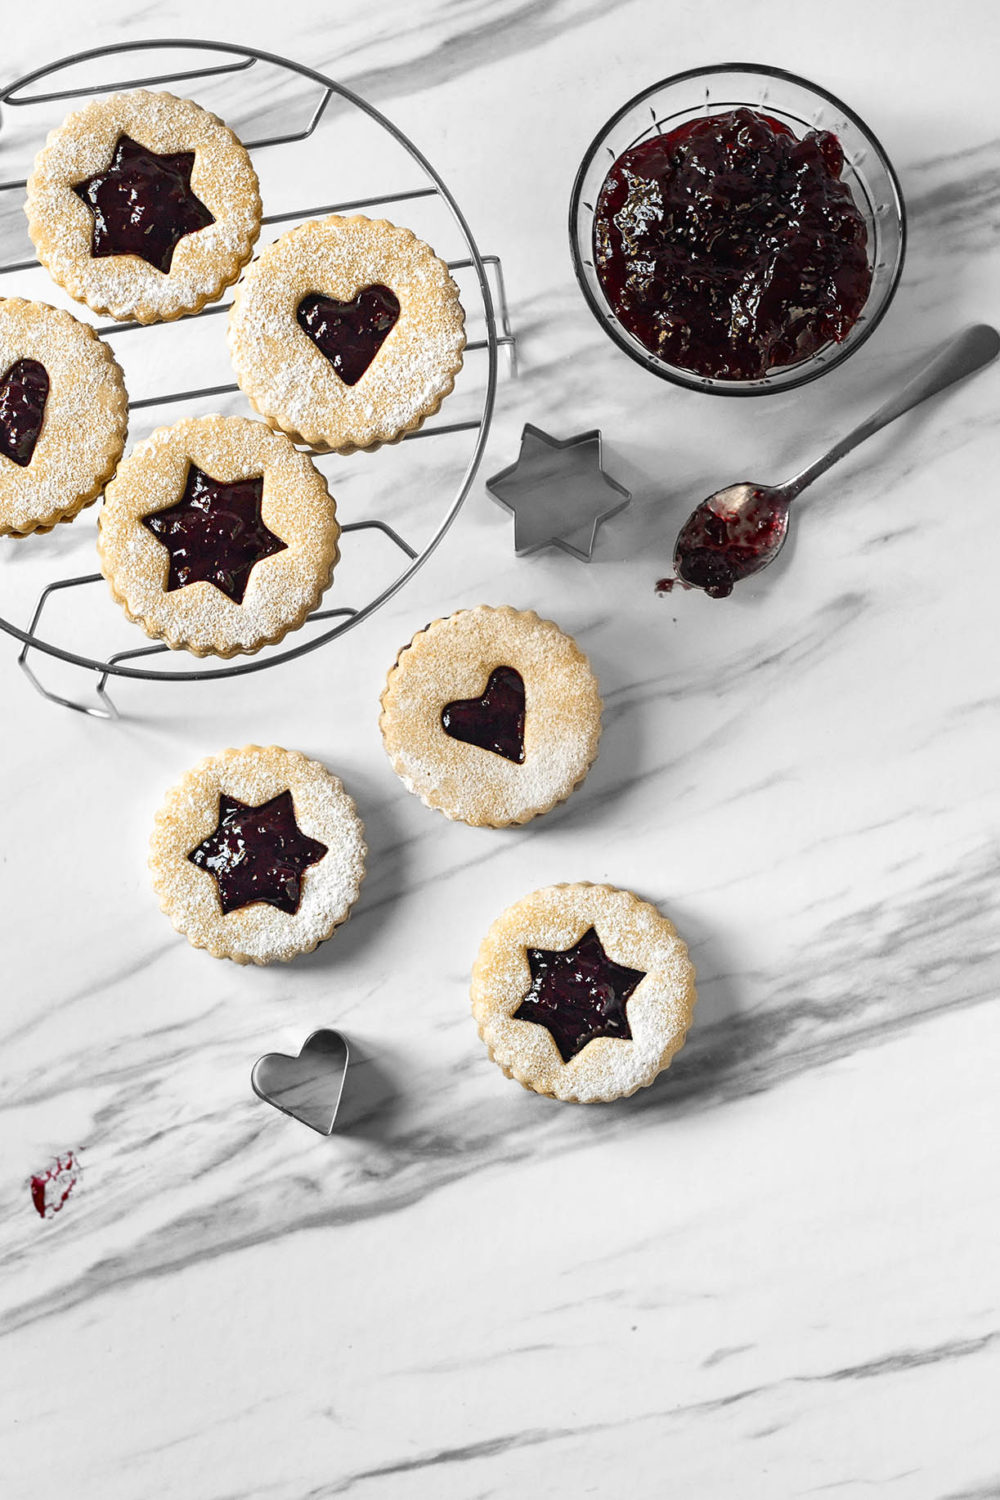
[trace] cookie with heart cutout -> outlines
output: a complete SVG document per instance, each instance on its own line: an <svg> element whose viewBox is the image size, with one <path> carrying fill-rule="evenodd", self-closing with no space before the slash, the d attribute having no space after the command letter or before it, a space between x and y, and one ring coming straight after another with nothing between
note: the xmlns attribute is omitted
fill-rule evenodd
<svg viewBox="0 0 1000 1500"><path fill-rule="evenodd" d="M571 637L533 612L482 605L433 622L404 647L390 671L382 697L381 732L392 766L409 791L450 818L478 826L502 827L525 822L567 799L586 776L598 752L602 707L598 685L587 659Z"/></svg>
<svg viewBox="0 0 1000 1500"><path fill-rule="evenodd" d="M273 426L317 450L349 453L394 442L420 427L452 389L462 363L465 340L463 311L447 265L410 231L383 220L334 215L297 226L267 247L251 266L236 291L228 325L229 348L239 385L257 411Z"/></svg>
<svg viewBox="0 0 1000 1500"><path fill-rule="evenodd" d="M498 916L481 944L472 975L472 1011L491 1060L527 1090L568 1102L612 1102L650 1084L669 1064L686 1039L696 1002L695 973L685 945L666 915L628 890L586 882L545 887L523 898Z"/></svg>
<svg viewBox="0 0 1000 1500"><path fill-rule="evenodd" d="M66 312L42 303L10 298L0 300L0 535L23 537L71 520L98 497L119 463L126 439L128 404L122 373L108 345L90 328Z"/></svg>
<svg viewBox="0 0 1000 1500"><path fill-rule="evenodd" d="M285 961L312 950L346 920L359 894L367 853L362 822L341 781L321 763L281 747L252 745L205 757L169 791L155 819L149 858L153 884L164 913L193 946L244 965Z"/></svg>

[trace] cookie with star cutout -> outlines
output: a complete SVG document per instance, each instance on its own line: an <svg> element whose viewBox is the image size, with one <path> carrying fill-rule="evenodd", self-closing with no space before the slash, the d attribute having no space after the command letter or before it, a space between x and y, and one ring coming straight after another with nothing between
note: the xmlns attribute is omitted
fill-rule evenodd
<svg viewBox="0 0 1000 1500"><path fill-rule="evenodd" d="M301 625L320 602L338 558L338 528L335 503L318 468L285 437L257 421L239 417L209 416L187 419L156 431L127 455L108 488L99 518L99 560L114 599L151 636L199 656L251 654Z"/></svg>
<svg viewBox="0 0 1000 1500"><path fill-rule="evenodd" d="M152 323L193 313L222 294L249 260L260 229L262 211L257 178L246 149L222 121L193 102L167 93L140 89L89 102L50 133L28 180L26 208L29 232L41 262L72 297L115 319Z"/></svg>
<svg viewBox="0 0 1000 1500"><path fill-rule="evenodd" d="M611 1102L650 1084L685 1043L696 998L694 969L685 945L666 916L630 892L605 885L582 883L550 886L530 894L501 914L483 940L472 972L472 1010L490 1057L506 1075L531 1091L567 1102Z"/></svg>
<svg viewBox="0 0 1000 1500"><path fill-rule="evenodd" d="M390 671L382 697L381 730L392 767L408 789L445 816L477 826L502 827L524 823L567 799L584 779L596 757L601 728L602 705L597 682L585 655L571 637L533 612L482 605L432 622L403 649Z"/></svg>
<svg viewBox="0 0 1000 1500"><path fill-rule="evenodd" d="M249 746L208 756L192 769L168 793L155 819L148 863L162 910L192 945L243 965L288 961L315 948L346 920L359 894L367 854L363 824L341 781L320 763L285 748Z"/></svg>

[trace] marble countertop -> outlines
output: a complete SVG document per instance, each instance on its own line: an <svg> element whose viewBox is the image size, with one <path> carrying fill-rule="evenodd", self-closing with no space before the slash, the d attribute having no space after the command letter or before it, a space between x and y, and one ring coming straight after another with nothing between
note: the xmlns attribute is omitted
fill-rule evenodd
<svg viewBox="0 0 1000 1500"><path fill-rule="evenodd" d="M825 1494L947 1500L1000 1495L997 1147L1000 1142L995 604L998 369L989 371L884 432L810 491L781 562L726 601L654 590L690 505L728 480L784 478L882 399L934 343L971 320L998 319L997 10L963 2L946 14L908 5L556 0L217 7L176 0L136 8L58 1L35 32L22 11L6 28L5 79L78 48L124 37L215 33L296 56L353 86L411 133L456 193L483 251L502 257L521 369L502 375L484 466L452 531L415 580L345 640L282 669L213 686L121 684L122 721L108 725L56 707L33 693L1 637L3 980L0 1026L0 1491L7 1500L257 1500L653 1496L770 1500ZM872 126L899 170L910 213L909 259L895 303L871 342L820 383L761 402L723 402L659 383L611 346L583 304L569 264L564 215L574 168L593 134L621 102L657 76L736 56L797 70L847 100ZM660 904L690 943L700 982L695 1029L672 1069L632 1101L584 1110L529 1096L489 1064L468 1011L468 974L481 937L500 909L540 884L580 879L615 882ZM595 664L607 705L600 761L566 806L513 834L454 826L405 793L383 757L376 698L395 652L427 619L479 601L538 609L574 634ZM329 944L292 966L246 971L190 949L159 913L144 866L150 821L166 787L201 754L250 741L293 745L329 763L358 800L372 854L355 917ZM510 518L487 500L481 479L512 461L526 419L559 436L600 426L610 470L636 497L603 531L590 567L558 552L514 559ZM262 1051L294 1051L316 1026L340 1027L355 1050L338 1133L321 1139L253 1097L248 1073ZM93 566L90 518L0 558L6 606L41 558L52 576ZM60 1214L43 1221L31 1207L30 1174L72 1149L84 1174ZM419 492L402 496L388 455L380 504L441 509L439 460L424 443ZM343 513L378 471L344 479Z"/></svg>

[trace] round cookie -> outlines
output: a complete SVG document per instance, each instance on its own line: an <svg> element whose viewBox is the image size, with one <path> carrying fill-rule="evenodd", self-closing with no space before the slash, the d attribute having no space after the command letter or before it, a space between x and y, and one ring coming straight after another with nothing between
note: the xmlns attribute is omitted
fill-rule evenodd
<svg viewBox="0 0 1000 1500"><path fill-rule="evenodd" d="M46 304L13 298L0 300L0 534L18 536L47 531L60 522L68 522L99 496L121 457L126 438L128 411L122 372L108 347L89 326Z"/></svg>
<svg viewBox="0 0 1000 1500"><path fill-rule="evenodd" d="M299 453L285 436L249 418L211 416L189 419L156 431L125 458L108 490L99 520L100 567L118 604L151 636L200 656L252 653L300 626L319 603L339 555L335 503L322 476L306 454Z"/></svg>
<svg viewBox="0 0 1000 1500"><path fill-rule="evenodd" d="M572 638L534 613L482 605L436 621L416 635L391 668L381 700L380 728L392 766L407 788L447 817L478 826L501 827L525 822L566 799L583 780L597 755L602 706L597 683L587 659Z"/></svg>
<svg viewBox="0 0 1000 1500"><path fill-rule="evenodd" d="M272 425L315 449L348 453L397 441L438 410L461 368L465 343L464 316L448 267L409 230L381 220L333 215L297 226L264 249L236 290L228 325L229 346L239 385L256 410Z"/></svg>
<svg viewBox="0 0 1000 1500"><path fill-rule="evenodd" d="M483 939L472 974L472 1010L492 1061L528 1090L569 1102L609 1102L649 1085L686 1041L695 1001L694 972L686 946L665 916L632 893L605 885L580 884L550 886L532 893L503 912Z"/></svg>
<svg viewBox="0 0 1000 1500"><path fill-rule="evenodd" d="M190 314L219 297L249 260L260 229L261 209L257 178L246 149L222 121L193 102L167 93L140 89L89 102L50 133L27 182L28 231L42 263L71 296L117 319L149 323Z"/></svg>
<svg viewBox="0 0 1000 1500"><path fill-rule="evenodd" d="M320 763L283 748L250 746L206 757L169 791L154 823L149 860L153 884L164 913L192 945L241 964L286 961L315 948L346 920L359 893L366 853L363 825L340 780Z"/></svg>

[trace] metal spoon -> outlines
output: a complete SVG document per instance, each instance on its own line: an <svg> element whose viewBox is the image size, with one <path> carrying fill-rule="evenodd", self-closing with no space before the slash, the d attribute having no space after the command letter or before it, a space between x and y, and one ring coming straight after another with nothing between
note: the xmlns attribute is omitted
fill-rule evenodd
<svg viewBox="0 0 1000 1500"><path fill-rule="evenodd" d="M735 583L767 566L777 557L787 537L789 505L806 487L859 444L920 403L991 362L1000 352L1000 335L992 326L974 325L948 342L922 371L899 392L822 456L785 484L774 487L745 482L722 488L700 504L682 527L675 546L674 565L678 578L716 598L730 594Z"/></svg>

